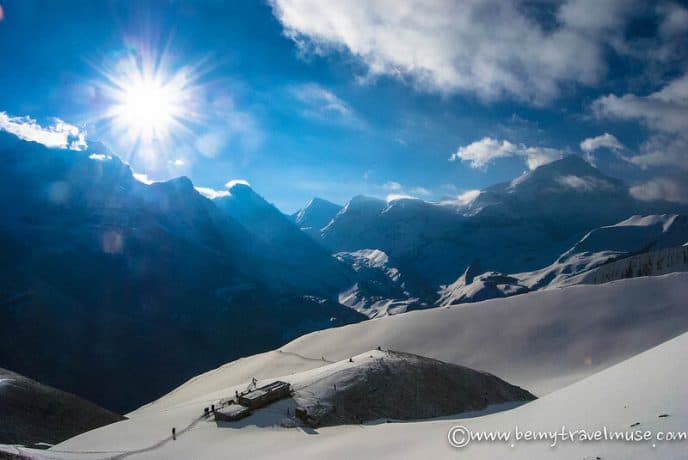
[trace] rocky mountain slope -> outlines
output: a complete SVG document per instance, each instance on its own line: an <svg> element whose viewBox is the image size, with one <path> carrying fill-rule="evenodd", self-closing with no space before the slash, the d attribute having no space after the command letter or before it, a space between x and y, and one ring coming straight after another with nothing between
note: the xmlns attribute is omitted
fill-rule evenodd
<svg viewBox="0 0 688 460"><path fill-rule="evenodd" d="M5 369L0 369L0 443L47 447L87 431L122 420L122 416L109 411L76 396L42 384Z"/></svg>
<svg viewBox="0 0 688 460"><path fill-rule="evenodd" d="M327 226L331 221L341 210L342 206L333 203L323 199L316 197L308 202L305 207L290 216L291 218L301 230L305 232L315 239L319 239L321 230Z"/></svg>

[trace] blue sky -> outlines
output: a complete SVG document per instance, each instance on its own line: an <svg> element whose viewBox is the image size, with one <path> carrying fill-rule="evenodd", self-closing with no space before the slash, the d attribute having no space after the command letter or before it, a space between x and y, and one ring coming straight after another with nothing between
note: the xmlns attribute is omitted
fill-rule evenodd
<svg viewBox="0 0 688 460"><path fill-rule="evenodd" d="M667 1L600 0L534 1L448 1L390 0L335 2L304 0L240 1L85 1L0 0L0 63L0 128L26 135L36 129L64 132L55 119L60 119L90 139L101 140L138 172L158 181L185 174L199 186L221 190L230 179L244 179L282 210L292 212L314 195L342 203L354 195L408 195L430 200L452 197L511 178L535 166L567 154L583 155L609 174L627 180L633 194L642 199L666 198L679 202L688 202L686 155L688 151L688 12L684 4ZM143 142L133 136L132 116L114 122L110 115L120 96L112 91L112 80L148 61L160 62L160 79L183 75L175 121L161 137Z"/></svg>

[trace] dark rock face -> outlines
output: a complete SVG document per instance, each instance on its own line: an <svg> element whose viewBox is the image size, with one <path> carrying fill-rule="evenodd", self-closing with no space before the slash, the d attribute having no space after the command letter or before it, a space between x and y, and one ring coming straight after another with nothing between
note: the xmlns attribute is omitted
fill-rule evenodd
<svg viewBox="0 0 688 460"><path fill-rule="evenodd" d="M411 354L390 351L372 367L361 367L361 374L333 375L328 380L336 381L337 390L313 407L305 407L316 426L347 424L383 419L407 420L431 418L485 409L490 405L511 402L524 402L536 399L534 395L491 374L436 360Z"/></svg>
<svg viewBox="0 0 688 460"><path fill-rule="evenodd" d="M76 396L42 384L4 369L0 369L0 443L11 444L33 445L37 443L55 444L84 432L125 419L121 416Z"/></svg>

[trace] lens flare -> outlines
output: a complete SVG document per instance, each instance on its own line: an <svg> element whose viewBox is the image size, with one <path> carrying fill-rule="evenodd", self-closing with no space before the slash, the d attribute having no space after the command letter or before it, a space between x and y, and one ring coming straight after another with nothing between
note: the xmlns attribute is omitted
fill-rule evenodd
<svg viewBox="0 0 688 460"><path fill-rule="evenodd" d="M118 147L127 150L130 157L136 155L138 159L159 160L162 165L168 163L168 158L157 158L171 153L181 137L191 134L190 126L199 120L197 108L201 92L198 82L200 65L175 66L166 52L156 53L154 47L129 46L114 59L109 59L109 65L98 69L103 78L94 84L104 97L105 109L97 118L104 120L110 132L110 137L116 140Z"/></svg>

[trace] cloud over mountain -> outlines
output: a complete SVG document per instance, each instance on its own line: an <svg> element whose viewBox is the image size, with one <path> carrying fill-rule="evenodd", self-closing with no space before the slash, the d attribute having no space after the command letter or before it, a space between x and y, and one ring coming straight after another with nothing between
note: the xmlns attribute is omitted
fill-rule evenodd
<svg viewBox="0 0 688 460"><path fill-rule="evenodd" d="M459 160L468 162L472 168L480 168L484 169L496 159L510 157L521 157L526 163L528 168L532 170L540 166L561 158L564 153L558 149L542 147L529 147L522 144L515 144L507 140L500 141L490 137L485 137L479 140L465 146L460 147L450 158L450 161L454 161Z"/></svg>
<svg viewBox="0 0 688 460"><path fill-rule="evenodd" d="M387 75L405 80L427 91L443 93L467 92L488 100L510 98L539 104L549 102L560 94L563 87L571 84L594 85L605 75L607 68L605 52L612 47L623 52L623 31L629 17L638 12L634 1L606 0L602 1L570 0L542 11L519 2L434 0L430 2L414 0L332 2L311 0L271 0L274 14L281 22L286 32L301 48L323 54L334 51L347 51L363 63L371 76Z"/></svg>
<svg viewBox="0 0 688 460"><path fill-rule="evenodd" d="M668 83L656 91L644 96L630 93L619 96L611 94L598 98L592 105L593 112L600 118L637 122L649 130L650 134L648 139L640 145L638 154L623 157L626 160L642 169L657 171L656 177L631 189L632 193L639 198L655 199L662 198L680 202L688 202L688 189L685 185L685 173L688 169L688 117L688 72Z"/></svg>
<svg viewBox="0 0 688 460"><path fill-rule="evenodd" d="M53 122L50 126L44 127L38 124L37 121L27 116L19 117L11 116L4 112L0 112L0 129L13 134L24 140L32 141L40 143L48 147L62 148L66 148L74 150L82 150L86 148L85 133L77 127L65 122L58 118L54 118Z"/></svg>

